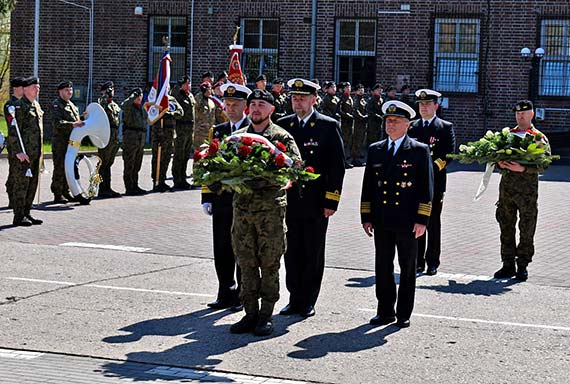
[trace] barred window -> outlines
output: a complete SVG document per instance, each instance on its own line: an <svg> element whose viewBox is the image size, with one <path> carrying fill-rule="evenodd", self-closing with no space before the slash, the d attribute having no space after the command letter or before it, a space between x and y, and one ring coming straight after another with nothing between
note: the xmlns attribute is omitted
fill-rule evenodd
<svg viewBox="0 0 570 384"><path fill-rule="evenodd" d="M478 88L479 60L480 34L480 21L476 19L459 19L437 18L435 22L433 84L434 88L441 91L464 92L477 92Z"/></svg>
<svg viewBox="0 0 570 384"><path fill-rule="evenodd" d="M268 82L272 82L278 75L278 67L279 59L278 55L279 39L279 19L272 19L246 18L241 20L241 39L243 43L242 67L247 79L248 83L252 83L261 74L265 74L267 78Z"/></svg>
<svg viewBox="0 0 570 384"><path fill-rule="evenodd" d="M187 22L186 17L150 16L149 47L148 81L152 82L157 73L159 64L164 52L163 38L168 36L170 47L170 55L172 59L170 80L173 82L182 77L186 72L186 50L188 38L187 37Z"/></svg>
<svg viewBox="0 0 570 384"><path fill-rule="evenodd" d="M363 19L338 19L336 23L335 65L335 81L348 81L354 84L361 83L367 86L373 85L375 81L376 65L376 21Z"/></svg>
<svg viewBox="0 0 570 384"><path fill-rule="evenodd" d="M539 94L542 96L570 96L570 20L543 20L541 27L541 46L545 51L545 55L540 63Z"/></svg>

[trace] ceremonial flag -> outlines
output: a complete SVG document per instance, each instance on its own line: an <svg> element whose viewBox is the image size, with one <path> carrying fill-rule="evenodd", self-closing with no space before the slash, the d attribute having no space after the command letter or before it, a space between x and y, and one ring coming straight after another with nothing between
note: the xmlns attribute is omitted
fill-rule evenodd
<svg viewBox="0 0 570 384"><path fill-rule="evenodd" d="M160 63L158 72L154 80L153 85L148 95L147 101L145 104L145 108L148 113L148 120L150 124L154 124L157 121L167 112L169 108L168 93L170 85L170 64L172 61L168 51L165 51Z"/></svg>
<svg viewBox="0 0 570 384"><path fill-rule="evenodd" d="M240 58L239 54L243 51L243 45L236 45L235 43L232 45L230 45L230 62L228 74L228 81L235 84L245 85L244 77L242 71L240 62Z"/></svg>

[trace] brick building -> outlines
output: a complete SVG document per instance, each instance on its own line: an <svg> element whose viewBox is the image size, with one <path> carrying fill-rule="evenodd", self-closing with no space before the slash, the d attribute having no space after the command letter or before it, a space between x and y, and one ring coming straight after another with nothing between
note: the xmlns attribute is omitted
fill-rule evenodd
<svg viewBox="0 0 570 384"><path fill-rule="evenodd" d="M75 5L59 0L40 0L38 72L43 88L40 101L45 105L54 97L57 81L70 78L84 92L89 82L89 63L92 62L93 99L97 96L100 83L110 79L116 81L119 100L127 89L149 84L163 50L161 36L170 35L173 81L189 71L196 86L203 71L210 70L216 74L228 68L229 49L236 26L241 26L239 43L244 44L242 66L250 80L263 71L269 78L314 77L319 79L402 86L406 82L414 89L428 87L440 90L445 97L444 117L455 122L459 141L465 141L479 136L488 129L498 129L515 123L510 108L519 98L533 97L543 118L537 125L551 135L570 131L570 10L568 0L533 1L527 0L498 1L492 0L377 1L373 0L292 0L271 1L249 0L74 0ZM32 74L34 69L34 20L36 0L19 0L12 14L11 72L13 76ZM93 55L90 61L89 16L93 4ZM544 48L544 57L533 57L537 47ZM521 48L529 48L529 58L521 57ZM313 26L315 39L314 54L311 49Z"/></svg>

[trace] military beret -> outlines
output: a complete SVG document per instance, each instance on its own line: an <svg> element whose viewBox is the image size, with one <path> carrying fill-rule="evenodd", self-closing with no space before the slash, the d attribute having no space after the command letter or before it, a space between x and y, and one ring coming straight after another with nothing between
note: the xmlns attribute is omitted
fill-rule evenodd
<svg viewBox="0 0 570 384"><path fill-rule="evenodd" d="M438 92L433 90L424 88L425 89L420 89L415 92L416 98L416 102L427 101L433 101L437 103L439 98L442 94Z"/></svg>
<svg viewBox="0 0 570 384"><path fill-rule="evenodd" d="M202 74L202 79L209 77L211 77L209 78L213 77L213 75L211 71L207 71Z"/></svg>
<svg viewBox="0 0 570 384"><path fill-rule="evenodd" d="M262 74L260 75L256 78L255 82L262 81L266 81L267 79L266 75Z"/></svg>
<svg viewBox="0 0 570 384"><path fill-rule="evenodd" d="M320 81L319 80L315 78L316 79L311 79L311 82L316 83L314 84L320 85Z"/></svg>
<svg viewBox="0 0 570 384"><path fill-rule="evenodd" d="M290 94L297 94L306 95L315 94L321 87L313 82L299 78L295 78L288 81L287 84L290 89Z"/></svg>
<svg viewBox="0 0 570 384"><path fill-rule="evenodd" d="M416 114L414 110L407 104L400 101L395 100L393 101L388 101L382 105L382 111L384 115L383 118L390 116L396 116L405 118L409 120L413 118Z"/></svg>
<svg viewBox="0 0 570 384"><path fill-rule="evenodd" d="M136 87L131 90L129 95L135 95L133 96L138 97L142 95L143 94L143 90L139 87Z"/></svg>
<svg viewBox="0 0 570 384"><path fill-rule="evenodd" d="M326 81L328 82L324 82L323 86L324 88L328 88L336 85L334 81Z"/></svg>
<svg viewBox="0 0 570 384"><path fill-rule="evenodd" d="M359 83L359 85L358 83L355 87L355 91L356 90L364 89L364 85Z"/></svg>
<svg viewBox="0 0 570 384"><path fill-rule="evenodd" d="M11 87L15 88L16 87L23 87L25 83L25 78L21 77L14 77L10 82Z"/></svg>
<svg viewBox="0 0 570 384"><path fill-rule="evenodd" d="M386 90L386 92L394 91L395 89L397 92L397 88L394 86L393 85L389 86Z"/></svg>
<svg viewBox="0 0 570 384"><path fill-rule="evenodd" d="M199 87L200 91L203 93L207 90L212 88L211 83L207 81L205 81L201 83Z"/></svg>
<svg viewBox="0 0 570 384"><path fill-rule="evenodd" d="M261 100L273 105L274 101L274 99L270 92L269 92L265 90L255 89L254 91L250 93L247 99L247 105L249 106L252 100Z"/></svg>
<svg viewBox="0 0 570 384"><path fill-rule="evenodd" d="M400 92L403 92L405 90L410 89L410 88L408 84L405 84L401 87Z"/></svg>
<svg viewBox="0 0 570 384"><path fill-rule="evenodd" d="M534 109L532 101L528 100L521 100L517 102L513 108L514 113L515 112L532 110Z"/></svg>
<svg viewBox="0 0 570 384"><path fill-rule="evenodd" d="M373 91L377 89L383 89L383 87L380 83L376 83L372 88Z"/></svg>
<svg viewBox="0 0 570 384"><path fill-rule="evenodd" d="M228 77L228 73L225 71L224 71L220 74L219 74L216 80L218 82L223 79Z"/></svg>
<svg viewBox="0 0 570 384"><path fill-rule="evenodd" d="M177 81L179 85L183 85L183 84L191 82L190 81L190 77L187 75L182 76L178 81Z"/></svg>
<svg viewBox="0 0 570 384"><path fill-rule="evenodd" d="M104 91L111 88L114 88L114 83L112 81L108 81L104 83L103 83L101 87L101 91Z"/></svg>
<svg viewBox="0 0 570 384"><path fill-rule="evenodd" d="M21 86L25 87L37 84L39 84L39 78L34 76L26 78L23 81L23 85Z"/></svg>
<svg viewBox="0 0 570 384"><path fill-rule="evenodd" d="M247 100L248 96L251 94L251 90L245 86L240 84L228 83L224 83L220 88L223 93L223 98L225 99L229 98L234 99Z"/></svg>
<svg viewBox="0 0 570 384"><path fill-rule="evenodd" d="M215 83L214 84L212 87L214 89L223 85L225 83L221 81L219 81Z"/></svg>
<svg viewBox="0 0 570 384"><path fill-rule="evenodd" d="M65 80L63 81L61 81L57 86L57 90L61 90L67 88L73 87L73 83L71 81Z"/></svg>
<svg viewBox="0 0 570 384"><path fill-rule="evenodd" d="M284 84L284 80L280 79L281 78L278 78L274 79L272 83L275 84Z"/></svg>

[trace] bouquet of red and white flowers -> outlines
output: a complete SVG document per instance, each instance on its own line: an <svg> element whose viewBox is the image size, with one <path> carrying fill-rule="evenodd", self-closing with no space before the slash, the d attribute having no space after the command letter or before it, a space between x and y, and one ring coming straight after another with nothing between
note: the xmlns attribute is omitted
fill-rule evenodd
<svg viewBox="0 0 570 384"><path fill-rule="evenodd" d="M228 136L223 140L214 139L210 142L208 147L194 153L194 182L208 186L217 186L216 192L231 191L238 193L251 193L253 185L258 184L261 180L265 185L278 186L287 189L293 182L313 180L319 177L311 167L303 168L302 164L294 162L286 152L286 147L281 141L274 144L261 135L246 133Z"/></svg>

